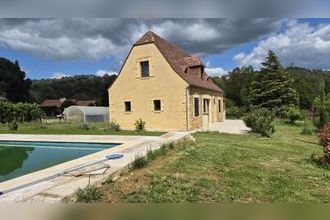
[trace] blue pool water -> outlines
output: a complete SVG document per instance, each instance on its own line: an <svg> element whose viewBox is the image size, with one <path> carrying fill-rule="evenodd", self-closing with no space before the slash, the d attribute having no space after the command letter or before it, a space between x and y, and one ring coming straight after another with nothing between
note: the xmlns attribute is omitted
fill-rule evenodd
<svg viewBox="0 0 330 220"><path fill-rule="evenodd" d="M54 142L42 142L0 141L0 182L1 182L20 176L46 168L90 154L117 146L118 144L89 143Z"/></svg>

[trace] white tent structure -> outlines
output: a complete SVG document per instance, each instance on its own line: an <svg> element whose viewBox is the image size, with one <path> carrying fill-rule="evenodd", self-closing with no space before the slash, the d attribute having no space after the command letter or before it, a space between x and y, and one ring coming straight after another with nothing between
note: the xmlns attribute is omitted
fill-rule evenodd
<svg viewBox="0 0 330 220"><path fill-rule="evenodd" d="M81 122L85 123L92 122L108 122L109 120L109 108L107 107L100 107L80 106L71 106L67 108L66 107L63 113L64 115L64 119L68 122Z"/></svg>

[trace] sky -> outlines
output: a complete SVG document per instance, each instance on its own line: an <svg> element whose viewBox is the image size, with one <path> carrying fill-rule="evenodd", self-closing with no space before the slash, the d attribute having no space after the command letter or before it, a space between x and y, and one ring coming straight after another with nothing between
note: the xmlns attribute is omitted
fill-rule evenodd
<svg viewBox="0 0 330 220"><path fill-rule="evenodd" d="M99 75L110 74L116 74L132 45L137 40L148 30L152 31L192 54L200 56L209 75L216 76L222 75L236 67L252 65L257 70L269 49L276 52L284 66L294 65L314 69L321 69L330 70L330 19L223 19L219 18L209 19L118 19L70 18L66 19L0 19L0 57L4 57L13 61L18 60L21 67L26 73L28 77L33 79L52 78L85 74Z"/></svg>

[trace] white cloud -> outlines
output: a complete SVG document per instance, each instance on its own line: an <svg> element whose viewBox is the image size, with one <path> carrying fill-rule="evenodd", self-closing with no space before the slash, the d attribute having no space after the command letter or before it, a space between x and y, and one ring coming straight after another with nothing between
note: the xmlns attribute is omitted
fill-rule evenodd
<svg viewBox="0 0 330 220"><path fill-rule="evenodd" d="M113 71L102 70L98 70L95 74L97 76L101 76L101 77L107 74L108 76L109 74L109 76L114 74L117 75L117 72Z"/></svg>
<svg viewBox="0 0 330 220"><path fill-rule="evenodd" d="M125 56L132 44L148 30L153 30L178 46L183 48L189 52L197 54L217 54L243 43L253 40L257 40L261 36L266 35L277 30L279 26L279 21L272 19L100 19L83 18L79 19L0 19L0 46L7 46L15 50L32 53L40 57L58 60L63 60L84 59L95 60L110 56L120 61Z"/></svg>
<svg viewBox="0 0 330 220"><path fill-rule="evenodd" d="M292 63L297 66L312 68L330 69L330 24L322 24L315 26L313 26L308 23L298 23L295 21L288 21L286 25L286 30L280 33L274 34L263 40L249 53L240 53L234 56L233 59L240 66L246 66L251 65L259 69L269 49L276 52L284 66L288 66Z"/></svg>
<svg viewBox="0 0 330 220"><path fill-rule="evenodd" d="M205 68L205 72L210 76L220 76L225 75L229 72L228 71L223 69L224 68L219 67L215 67L213 68Z"/></svg>
<svg viewBox="0 0 330 220"><path fill-rule="evenodd" d="M49 78L54 79L60 79L64 77L70 77L70 75L58 72L54 72L56 73L52 73L54 74Z"/></svg>

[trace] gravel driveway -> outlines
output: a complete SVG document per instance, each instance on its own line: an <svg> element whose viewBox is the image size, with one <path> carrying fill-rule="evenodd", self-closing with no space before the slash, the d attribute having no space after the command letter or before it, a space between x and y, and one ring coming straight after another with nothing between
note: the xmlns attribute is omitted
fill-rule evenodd
<svg viewBox="0 0 330 220"><path fill-rule="evenodd" d="M246 127L245 123L241 120L229 120L229 119L222 122L218 122L211 124L210 125L208 130L211 131L218 131L222 133L241 134L246 134L249 130L250 132L250 128Z"/></svg>

